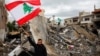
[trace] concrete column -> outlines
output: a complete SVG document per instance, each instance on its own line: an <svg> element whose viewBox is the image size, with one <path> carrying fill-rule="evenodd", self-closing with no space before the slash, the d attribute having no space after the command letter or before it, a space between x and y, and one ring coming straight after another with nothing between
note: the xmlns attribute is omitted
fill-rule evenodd
<svg viewBox="0 0 100 56"><path fill-rule="evenodd" d="M3 42L4 41L5 33L6 23L7 19L7 15L4 5L4 0L0 0L0 38Z"/></svg>
<svg viewBox="0 0 100 56"><path fill-rule="evenodd" d="M46 39L46 33L47 35L46 28L46 24L45 20L46 18L41 16L37 16L37 17L31 20L30 25L31 29L30 29L32 32L33 36L35 40L36 43L39 38L43 39L44 43Z"/></svg>

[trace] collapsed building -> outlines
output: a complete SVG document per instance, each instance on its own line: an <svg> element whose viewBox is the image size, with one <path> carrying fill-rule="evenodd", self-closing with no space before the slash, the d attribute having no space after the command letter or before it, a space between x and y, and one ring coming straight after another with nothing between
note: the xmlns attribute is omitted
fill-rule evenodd
<svg viewBox="0 0 100 56"><path fill-rule="evenodd" d="M95 23L98 22L100 18L96 17L96 18L93 17L98 15L99 17L99 14L96 10L96 13L95 11L91 14L87 12L81 12L80 11L79 16L65 19L64 27L61 27L63 26L56 24L58 23L54 23L54 21L48 21L48 26L47 31L48 29L48 35L47 40L49 44L53 46L56 51L57 54L59 54L59 56L63 56L61 55L66 56L99 56L100 50L99 52L100 48L99 49L100 45L100 38L99 34L100 36L99 29L100 31L99 27L99 23ZM97 13L98 13L98 14L94 14Z"/></svg>

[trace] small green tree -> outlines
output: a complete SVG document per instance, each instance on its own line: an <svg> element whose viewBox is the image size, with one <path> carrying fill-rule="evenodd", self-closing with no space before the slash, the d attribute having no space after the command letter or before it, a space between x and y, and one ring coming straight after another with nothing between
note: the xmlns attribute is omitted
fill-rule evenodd
<svg viewBox="0 0 100 56"><path fill-rule="evenodd" d="M10 32L14 31L15 29L16 31L15 22L14 20L13 22L9 22L7 23L7 27L9 31Z"/></svg>

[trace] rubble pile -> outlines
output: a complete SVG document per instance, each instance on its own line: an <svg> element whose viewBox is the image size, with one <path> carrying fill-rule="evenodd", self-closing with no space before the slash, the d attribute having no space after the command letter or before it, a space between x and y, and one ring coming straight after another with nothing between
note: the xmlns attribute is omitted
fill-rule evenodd
<svg viewBox="0 0 100 56"><path fill-rule="evenodd" d="M56 52L59 56L96 56L100 55L99 52L100 54L100 38L99 38L94 34L91 32L92 34L91 36L90 32L86 32L88 31L80 26L81 25L73 26L71 25L66 27L54 26L50 26L52 25L48 26L48 33L47 42L54 47L54 48ZM93 36L94 35L96 36Z"/></svg>
<svg viewBox="0 0 100 56"><path fill-rule="evenodd" d="M24 48L26 48L26 47L29 48L30 47L24 46L26 43L27 42L27 39L25 39L25 33L23 31L24 30L29 32L29 26L26 24L22 26L22 28L19 27L17 26L16 29L14 29L15 30L9 31L6 33L5 41L4 42L0 41L0 54L1 56L12 56L15 55L16 53L12 55L13 54L9 55L10 53L13 53L14 50L15 50L18 46L22 46L20 48L23 49L23 52L25 50ZM20 54L21 53L20 50L18 50ZM27 45L30 46L30 45ZM26 51L27 51L27 50ZM17 53L18 54L18 53Z"/></svg>

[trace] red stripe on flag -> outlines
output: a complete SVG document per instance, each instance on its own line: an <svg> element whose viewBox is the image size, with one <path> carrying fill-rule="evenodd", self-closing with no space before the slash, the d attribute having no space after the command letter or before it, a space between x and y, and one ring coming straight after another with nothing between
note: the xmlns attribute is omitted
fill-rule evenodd
<svg viewBox="0 0 100 56"><path fill-rule="evenodd" d="M19 0L22 1L27 2L33 5L41 5L40 0Z"/></svg>
<svg viewBox="0 0 100 56"><path fill-rule="evenodd" d="M30 1L25 1L33 5L41 5L40 0L28 0Z"/></svg>
<svg viewBox="0 0 100 56"><path fill-rule="evenodd" d="M17 2L13 2L6 5L5 6L9 12L11 10L20 4L24 3L22 2L24 1L15 1Z"/></svg>
<svg viewBox="0 0 100 56"><path fill-rule="evenodd" d="M31 19L32 19L39 14L40 11L41 13L41 9L39 8L38 8L31 13L17 21L18 25L22 26L20 25L22 25Z"/></svg>

